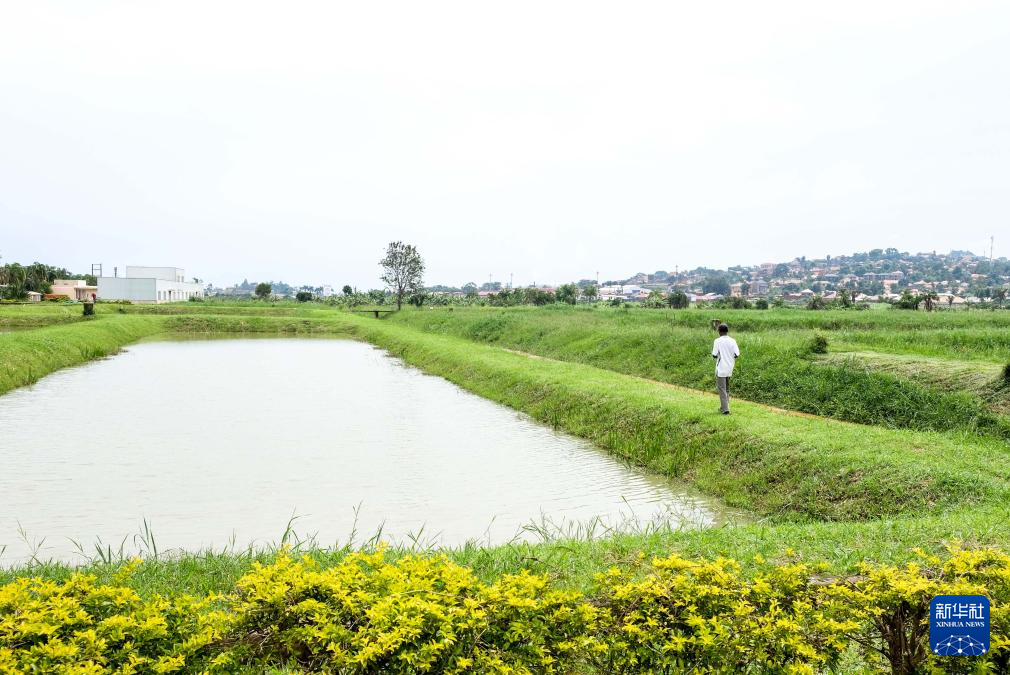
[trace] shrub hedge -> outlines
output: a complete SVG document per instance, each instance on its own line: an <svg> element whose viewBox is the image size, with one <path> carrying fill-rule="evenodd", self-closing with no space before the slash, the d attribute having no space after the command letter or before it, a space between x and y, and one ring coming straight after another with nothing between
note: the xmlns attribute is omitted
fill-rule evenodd
<svg viewBox="0 0 1010 675"><path fill-rule="evenodd" d="M833 669L844 659L860 658L859 669L874 672L1005 672L1010 662L1010 556L996 550L951 548L942 558L920 555L921 562L903 567L867 566L851 578L823 578L821 568L793 561L788 552L779 563L758 560L748 575L735 560L690 560L675 555L599 574L595 590L588 595L558 587L549 577L522 572L484 583L469 569L441 557L405 557L392 560L382 551L353 553L331 568L285 554L269 565L256 564L227 595L141 597L127 585L137 560L106 586L80 573L61 583L23 577L0 588L0 673L47 672L74 673L264 672L273 669L298 672L363 673L675 673L679 672L810 673ZM929 600L936 594L985 593L992 601L992 644L988 655L968 658L934 656L927 647Z"/></svg>

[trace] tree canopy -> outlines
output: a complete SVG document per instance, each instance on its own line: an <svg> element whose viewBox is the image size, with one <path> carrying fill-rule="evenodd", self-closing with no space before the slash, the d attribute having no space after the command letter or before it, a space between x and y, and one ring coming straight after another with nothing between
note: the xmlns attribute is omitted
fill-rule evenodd
<svg viewBox="0 0 1010 675"><path fill-rule="evenodd" d="M397 309L401 308L404 297L419 292L423 287L423 275L425 268L423 260L415 247L412 245L398 241L389 243L385 256L379 263L383 269L382 279L396 299Z"/></svg>

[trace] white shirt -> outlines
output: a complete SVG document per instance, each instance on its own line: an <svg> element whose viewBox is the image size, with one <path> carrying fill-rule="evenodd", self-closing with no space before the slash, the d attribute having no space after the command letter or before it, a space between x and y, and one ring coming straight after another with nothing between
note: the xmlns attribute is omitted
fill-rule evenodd
<svg viewBox="0 0 1010 675"><path fill-rule="evenodd" d="M716 339L713 345L712 356L716 358L716 377L731 377L733 372L736 358L740 356L739 348L735 340L727 334Z"/></svg>

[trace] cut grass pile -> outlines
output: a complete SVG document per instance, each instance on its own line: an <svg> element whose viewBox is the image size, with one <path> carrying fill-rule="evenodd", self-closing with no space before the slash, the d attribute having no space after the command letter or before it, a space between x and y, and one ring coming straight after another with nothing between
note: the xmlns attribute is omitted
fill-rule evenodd
<svg viewBox="0 0 1010 675"><path fill-rule="evenodd" d="M993 411L1003 415L1010 414L1010 394L1004 372L1009 366L978 360L958 360L923 356L916 354L896 354L853 351L823 355L820 361L844 368L892 374L900 378L920 383L931 388L968 393L987 403Z"/></svg>

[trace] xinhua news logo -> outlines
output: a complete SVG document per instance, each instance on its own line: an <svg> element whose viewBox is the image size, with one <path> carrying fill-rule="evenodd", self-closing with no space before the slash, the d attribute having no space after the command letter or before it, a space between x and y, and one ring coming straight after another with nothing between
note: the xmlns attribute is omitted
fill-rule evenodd
<svg viewBox="0 0 1010 675"><path fill-rule="evenodd" d="M980 655L988 652L990 645L990 600L983 595L938 595L932 599L930 609L930 648L937 655Z"/></svg>

